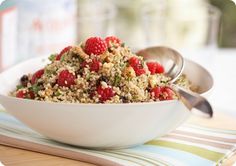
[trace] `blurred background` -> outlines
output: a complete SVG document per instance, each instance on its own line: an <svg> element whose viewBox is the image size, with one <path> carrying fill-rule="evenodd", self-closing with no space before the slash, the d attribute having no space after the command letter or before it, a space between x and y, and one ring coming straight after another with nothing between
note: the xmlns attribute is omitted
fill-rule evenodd
<svg viewBox="0 0 236 166"><path fill-rule="evenodd" d="M233 1L229 0L42 0L38 1L34 0L5 0L0 7L0 72L15 64L30 58L48 55L59 52L66 46L77 44L89 37L94 36L104 37L108 35L115 35L121 39L126 45L131 47L134 51L146 47L156 45L163 45L171 47L177 50L186 58L196 61L210 71L214 78L214 86L210 100L216 109L228 112L236 117L235 101L236 87L236 74L235 70L236 60L236 7Z"/></svg>
<svg viewBox="0 0 236 166"><path fill-rule="evenodd" d="M185 49L190 50L199 49L216 50L220 48L236 47L236 8L233 1L227 0L128 0L42 0L38 1L32 0L5 0L0 7L0 71L10 66L26 59L58 52L67 45L72 45L80 42L91 36L99 36L104 37L108 35L116 35L129 46L134 49L138 49L153 45L163 45L170 46L176 49Z"/></svg>

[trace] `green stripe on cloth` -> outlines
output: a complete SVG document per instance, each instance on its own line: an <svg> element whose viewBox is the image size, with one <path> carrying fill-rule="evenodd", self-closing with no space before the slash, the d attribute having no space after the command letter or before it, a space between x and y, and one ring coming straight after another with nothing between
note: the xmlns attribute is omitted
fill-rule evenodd
<svg viewBox="0 0 236 166"><path fill-rule="evenodd" d="M180 150L188 152L199 156L203 158L205 158L209 160L217 162L220 159L224 157L224 154L217 152L216 152L202 148L190 145L183 144L170 142L166 141L158 140L152 140L145 144L152 145L166 147Z"/></svg>

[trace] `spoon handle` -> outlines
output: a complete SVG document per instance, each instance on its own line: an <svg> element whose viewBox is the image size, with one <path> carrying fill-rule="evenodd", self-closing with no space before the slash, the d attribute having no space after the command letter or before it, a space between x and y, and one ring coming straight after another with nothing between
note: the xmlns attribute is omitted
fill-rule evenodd
<svg viewBox="0 0 236 166"><path fill-rule="evenodd" d="M213 110L208 100L196 93L192 92L189 91L174 84L171 84L172 89L174 89L177 93L178 94L180 99L183 103L190 111L193 111L197 113L201 113L203 116L211 118L213 115ZM194 109L192 110L192 108L195 108L201 112L196 112L196 110Z"/></svg>

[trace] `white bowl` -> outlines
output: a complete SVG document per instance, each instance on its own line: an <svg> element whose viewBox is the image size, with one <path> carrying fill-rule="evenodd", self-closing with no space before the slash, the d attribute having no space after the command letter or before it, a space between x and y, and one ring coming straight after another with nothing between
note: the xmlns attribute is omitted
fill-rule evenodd
<svg viewBox="0 0 236 166"><path fill-rule="evenodd" d="M0 80L1 84L0 89L0 102L5 108L11 114L34 130L50 138L61 142L89 148L117 148L128 147L144 143L156 137L160 137L173 130L184 122L191 114L189 110L178 100L156 102L144 103L120 104L74 104L56 103L37 101L25 99L21 99L8 96L9 92L13 90L23 74L33 72L43 67L47 62L45 57L40 57L22 63L0 74ZM209 72L199 65L189 60L186 60L186 66L184 72L193 83L199 86L202 94L206 94L213 86L213 79Z"/></svg>

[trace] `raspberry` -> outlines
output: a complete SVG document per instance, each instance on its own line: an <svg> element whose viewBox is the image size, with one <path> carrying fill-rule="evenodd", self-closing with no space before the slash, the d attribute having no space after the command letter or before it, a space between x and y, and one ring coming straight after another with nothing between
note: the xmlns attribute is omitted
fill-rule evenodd
<svg viewBox="0 0 236 166"><path fill-rule="evenodd" d="M155 99L158 99L162 101L165 100L173 100L173 97L175 93L174 92L170 87L156 87L152 89L151 90L150 92L152 96L154 96Z"/></svg>
<svg viewBox="0 0 236 166"><path fill-rule="evenodd" d="M35 97L35 95L33 91L26 92L26 91L21 90L19 91L18 92L16 95L17 98L23 98L34 99Z"/></svg>
<svg viewBox="0 0 236 166"><path fill-rule="evenodd" d="M157 62L147 62L146 65L147 65L149 70L151 73L151 74L162 73L164 72L164 67L160 64Z"/></svg>
<svg viewBox="0 0 236 166"><path fill-rule="evenodd" d="M107 100L112 99L110 98L114 96L114 93L112 89L113 88L107 87L109 88L103 88L102 86L98 86L97 91L98 95L100 95L99 98L101 102L103 102Z"/></svg>
<svg viewBox="0 0 236 166"><path fill-rule="evenodd" d="M151 89L150 93L152 93L150 94L156 98L156 99L160 99L159 98L161 94L161 88L159 87L153 87L155 88Z"/></svg>
<svg viewBox="0 0 236 166"><path fill-rule="evenodd" d="M107 46L110 46L111 43L118 44L120 45L121 42L120 39L114 36L109 36L105 38L105 43L106 41Z"/></svg>
<svg viewBox="0 0 236 166"><path fill-rule="evenodd" d="M70 86L75 84L75 82L76 76L68 71L69 70L64 70L60 72L58 77L57 84L60 86L70 87Z"/></svg>
<svg viewBox="0 0 236 166"><path fill-rule="evenodd" d="M86 67L87 64L88 66L88 62L84 61L80 64L81 69L82 68Z"/></svg>
<svg viewBox="0 0 236 166"><path fill-rule="evenodd" d="M145 70L142 65L140 60L139 59L135 57L132 57L129 59L129 63L130 65L134 70L137 76L139 76L143 74L145 74L146 71Z"/></svg>
<svg viewBox="0 0 236 166"><path fill-rule="evenodd" d="M29 91L27 94L27 98L32 99L36 98L35 97L35 95L33 91Z"/></svg>
<svg viewBox="0 0 236 166"><path fill-rule="evenodd" d="M96 59L93 59L91 63L90 61L89 63L85 61L80 64L80 67L83 68L87 66L88 65L90 69L90 71L93 71L98 72L100 68L101 63L99 63L101 62Z"/></svg>
<svg viewBox="0 0 236 166"><path fill-rule="evenodd" d="M163 87L161 88L162 96L161 95L160 100L173 100L173 95L175 94L173 90L169 87Z"/></svg>
<svg viewBox="0 0 236 166"><path fill-rule="evenodd" d="M60 60L63 54L64 54L69 51L71 51L69 50L73 47L72 46L68 46L66 47L56 56L56 60Z"/></svg>
<svg viewBox="0 0 236 166"><path fill-rule="evenodd" d="M148 68L151 73L151 74L155 74L157 69L157 63L153 62L147 62L146 64Z"/></svg>
<svg viewBox="0 0 236 166"><path fill-rule="evenodd" d="M134 70L137 76L139 76L146 73L145 69L143 68L134 68Z"/></svg>
<svg viewBox="0 0 236 166"><path fill-rule="evenodd" d="M135 57L131 57L129 60L129 63L131 67L134 67L140 65L140 63L139 59Z"/></svg>
<svg viewBox="0 0 236 166"><path fill-rule="evenodd" d="M92 37L88 39L86 40L88 41L86 41L84 50L86 54L91 55L91 54L98 55L102 54L107 50L107 46L105 41L99 37Z"/></svg>
<svg viewBox="0 0 236 166"><path fill-rule="evenodd" d="M33 74L31 81L32 84L34 84L38 81L37 80L41 78L44 73L44 69L41 69L39 70Z"/></svg>
<svg viewBox="0 0 236 166"><path fill-rule="evenodd" d="M157 63L157 66L156 73L164 73L164 68L161 64Z"/></svg>
<svg viewBox="0 0 236 166"><path fill-rule="evenodd" d="M100 61L99 61L95 59L94 58L90 64L89 63L90 69L90 71L93 71L98 72L100 68Z"/></svg>
<svg viewBox="0 0 236 166"><path fill-rule="evenodd" d="M18 91L16 95L17 98L25 98L26 96L26 92L22 90L20 91Z"/></svg>

